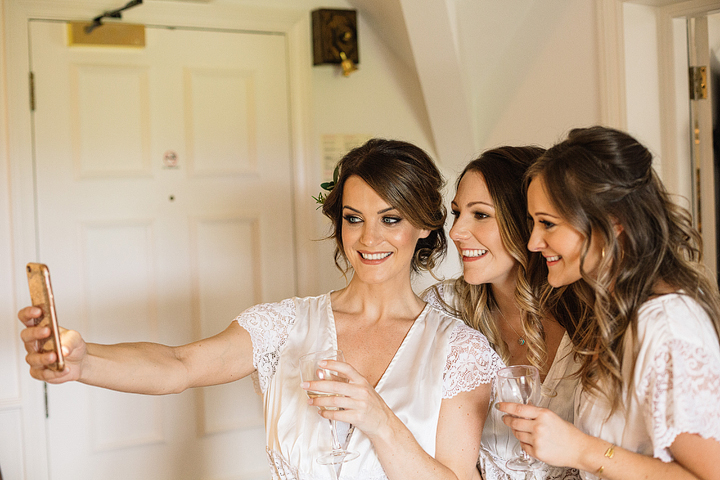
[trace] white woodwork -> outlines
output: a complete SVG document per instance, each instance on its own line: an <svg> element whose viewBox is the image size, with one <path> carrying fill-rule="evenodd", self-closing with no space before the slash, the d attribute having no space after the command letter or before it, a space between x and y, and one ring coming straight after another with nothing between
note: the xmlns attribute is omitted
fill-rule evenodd
<svg viewBox="0 0 720 480"><path fill-rule="evenodd" d="M295 257L286 54L284 36L237 32L151 27L146 29L147 48L130 50L68 47L62 42L63 23L31 22L31 59L37 87L37 108L34 114L39 258L51 266L60 322L96 342L153 341L176 345L221 332L243 309L262 301L276 301L294 294L295 285ZM124 394L76 384L50 387L48 430L49 465L53 478L96 478L120 475L133 478L255 478L266 466L261 402L250 380L164 397ZM208 461L204 452L212 452L228 443L245 453ZM166 151L176 152L179 165L169 167L161 161Z"/></svg>
<svg viewBox="0 0 720 480"><path fill-rule="evenodd" d="M602 124L616 128L623 129L627 127L624 44L623 27L623 11L621 3L617 0L596 0L597 29L599 38L598 47L599 83L600 93L600 120Z"/></svg>
<svg viewBox="0 0 720 480"><path fill-rule="evenodd" d="M716 11L720 6L717 0L690 0L682 2L673 3L657 8L659 62L661 127L663 178L672 193L680 193L693 203L689 205L695 211L696 203L696 182L690 158L695 145L691 127L693 121L688 97L687 70L694 54L687 41L686 18L705 18L709 12ZM702 202L701 222L703 227L704 257L706 267L712 272L716 272L715 221L714 212L715 206L713 182L712 147L712 131L706 127L701 130L698 160L699 158L703 172L700 178ZM709 101L693 102L704 123L708 123L711 117ZM704 49L708 48L706 35ZM684 207L689 204L681 201Z"/></svg>
<svg viewBox="0 0 720 480"><path fill-rule="evenodd" d="M26 478L24 469L22 464L15 459L22 458L23 446L23 437L21 416L19 409L4 410L0 407L0 432L4 432L0 437L0 467L3 479L19 479Z"/></svg>
<svg viewBox="0 0 720 480"><path fill-rule="evenodd" d="M38 258L37 238L39 234L34 218L32 120L28 104L28 74L32 66L28 55L30 19L72 20L93 18L98 12L98 2L66 0L0 0L0 17L3 33L0 49L4 57L0 64L0 112L0 162L8 167L0 172L1 183L9 187L0 198L3 215L1 246L7 253L0 257L6 277L3 284L11 287L0 292L7 318L13 318L18 307L27 304L27 287L24 272L25 261ZM124 14L123 19L134 23L253 31L284 35L287 50L289 106L291 111L292 153L296 197L295 212L295 237L304 241L297 243L299 271L296 283L300 295L316 293L321 280L316 273L318 268L318 250L315 205L311 198L320 179L315 170L312 112L313 108L311 45L309 41L310 19L306 9L256 7L248 5L146 2L142 7ZM22 347L18 341L19 325L8 322L0 327L1 356L4 368L0 370L1 390L14 398L0 401L0 412L19 414L22 420L22 438L18 443L10 430L0 429L2 439L12 438L13 449L0 448L0 461L6 478L50 478L46 448L37 447L47 445L43 384L30 378L22 360ZM241 478L246 480L267 478L267 466L249 467L257 460L255 435L262 435L262 428L252 435L234 434L218 445L206 443L178 459L180 472L188 459L203 458L205 464L217 467L215 474L206 478ZM231 458L247 472L242 475L234 474L231 468L225 468ZM109 462L106 476L116 477L117 466ZM79 479L85 468L85 464L75 465ZM173 302L163 307L181 310Z"/></svg>
<svg viewBox="0 0 720 480"><path fill-rule="evenodd" d="M186 111L186 127L188 162L193 174L240 174L255 173L257 163L255 126L257 122L255 99L255 79L250 73L239 70L234 71L225 69L187 69L185 73L186 99L188 107Z"/></svg>
<svg viewBox="0 0 720 480"><path fill-rule="evenodd" d="M707 14L702 14L692 19L691 23L694 28L689 28L688 49L689 66L707 66L707 98L690 101L691 123L695 139L693 153L694 178L699 190L696 195L697 206L696 213L696 221L703 238L703 255L705 266L715 279L717 278L715 181L714 162L712 104L712 75L710 65L710 58Z"/></svg>
<svg viewBox="0 0 720 480"><path fill-rule="evenodd" d="M204 338L214 334L227 326L223 319L231 318L236 314L224 299L232 298L245 305L254 305L262 301L259 289L261 274L261 258L260 223L258 218L217 218L208 217L194 219L191 226L193 233L191 243L193 258L194 325L199 337ZM250 377L230 384L200 389L197 393L198 401L197 405L198 431L200 435L208 435L251 427L263 427L262 412ZM234 404L244 407L228 410L222 406ZM243 252L243 256L236 253Z"/></svg>
<svg viewBox="0 0 720 480"><path fill-rule="evenodd" d="M150 123L148 72L147 67L136 67L128 65L86 65L70 64L70 99L74 162L79 176L126 175L150 175Z"/></svg>

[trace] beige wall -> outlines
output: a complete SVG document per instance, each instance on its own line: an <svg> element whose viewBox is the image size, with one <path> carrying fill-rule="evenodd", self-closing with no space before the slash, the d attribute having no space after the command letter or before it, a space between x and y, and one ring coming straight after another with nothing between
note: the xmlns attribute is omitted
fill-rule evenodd
<svg viewBox="0 0 720 480"><path fill-rule="evenodd" d="M476 144L480 150L504 144L523 144L532 143L548 146L556 141L572 127L584 126L600 122L598 70L598 38L594 0L507 0L502 2L484 1L457 1L458 41L462 63L465 67L466 80L475 128Z"/></svg>

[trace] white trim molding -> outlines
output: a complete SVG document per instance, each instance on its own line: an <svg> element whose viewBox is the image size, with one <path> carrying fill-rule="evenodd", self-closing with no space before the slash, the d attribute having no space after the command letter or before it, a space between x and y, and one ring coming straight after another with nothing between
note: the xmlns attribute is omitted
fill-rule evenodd
<svg viewBox="0 0 720 480"><path fill-rule="evenodd" d="M598 37L598 55L600 96L600 112L601 124L623 130L627 129L625 59L624 49L623 20L623 8L621 0L596 0L596 14Z"/></svg>

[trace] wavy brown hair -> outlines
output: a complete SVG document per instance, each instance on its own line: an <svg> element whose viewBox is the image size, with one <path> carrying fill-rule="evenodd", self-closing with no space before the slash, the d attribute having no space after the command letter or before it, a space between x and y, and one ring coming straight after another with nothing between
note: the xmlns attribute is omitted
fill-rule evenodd
<svg viewBox="0 0 720 480"><path fill-rule="evenodd" d="M399 140L371 139L363 145L352 150L343 157L338 164L339 175L337 183L324 201L322 211L333 223L333 231L329 237L336 240L335 264L345 274L350 267L344 252L344 247L342 239L343 210L342 197L345 183L350 176L357 176L367 183L382 199L395 209L416 228L430 230L428 237L419 239L416 245L411 269L415 272L423 270L431 271L446 252L447 244L444 228L446 213L441 191L444 181L438 169L427 153L417 146Z"/></svg>
<svg viewBox="0 0 720 480"><path fill-rule="evenodd" d="M662 294L655 289L662 282L696 300L709 315L717 335L720 331L720 299L716 281L709 276L701 263L702 242L699 233L693 228L690 214L673 202L652 167L652 155L643 145L626 133L609 128L595 127L571 130L567 139L551 148L527 171L527 182L540 177L551 203L561 216L584 236L580 262L581 280L547 295L545 303L552 310L552 301L565 292L572 292L579 301L573 343L582 365L580 375L583 388L592 394L607 397L613 412L622 406L622 373L625 337L637 333L637 317L640 306L652 296ZM599 240L604 251L599 265L591 276L583 266L594 233ZM617 233L618 224L622 227L621 233Z"/></svg>
<svg viewBox="0 0 720 480"><path fill-rule="evenodd" d="M467 172L478 172L483 178L493 201L501 239L504 247L518 264L514 297L521 314L524 336L527 340L529 362L544 372L548 355L541 313L538 308L538 299L547 278L547 270L541 256L528 251L527 246L530 234L525 195L522 182L528 168L545 150L539 147L531 146L515 147L505 146L486 151L467 165L457 180L456 189ZM508 344L502 340L496 318L498 307L490 284L471 285L461 276L452 283L459 302L457 309L447 305L470 326L484 334L505 363L509 364L510 354Z"/></svg>

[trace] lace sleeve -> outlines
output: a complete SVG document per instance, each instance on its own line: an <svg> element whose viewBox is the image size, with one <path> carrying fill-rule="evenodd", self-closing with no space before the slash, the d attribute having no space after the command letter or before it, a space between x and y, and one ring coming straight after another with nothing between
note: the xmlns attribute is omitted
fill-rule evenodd
<svg viewBox="0 0 720 480"><path fill-rule="evenodd" d="M459 318L459 315L452 304L453 302L453 287L447 280L442 282L439 282L426 289L421 296L422 300L429 304L436 309L443 312Z"/></svg>
<svg viewBox="0 0 720 480"><path fill-rule="evenodd" d="M654 357L650 366L646 368L638 388L638 393L644 404L652 431L648 432L653 440L654 456L666 462L674 460L669 448L679 433L692 433L720 441L720 362L709 354L705 348L685 341L674 339L661 345Z"/></svg>
<svg viewBox="0 0 720 480"><path fill-rule="evenodd" d="M480 385L491 383L502 366L502 360L490 346L485 336L479 332L463 324L458 324L450 334L450 351L447 358L443 379L443 399L451 398L463 392L472 391Z"/></svg>
<svg viewBox="0 0 720 480"><path fill-rule="evenodd" d="M444 294L444 288L445 286L443 282L440 282L426 289L422 294L422 300L431 305L437 309L442 311L446 310L441 299Z"/></svg>
<svg viewBox="0 0 720 480"><path fill-rule="evenodd" d="M256 369L261 392L265 392L269 381L274 374L278 363L281 349L287 340L290 327L295 323L296 313L294 299L287 299L277 303L260 304L248 309L235 319L250 335L253 347L253 364Z"/></svg>

